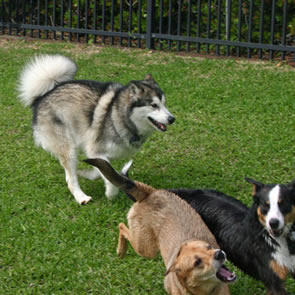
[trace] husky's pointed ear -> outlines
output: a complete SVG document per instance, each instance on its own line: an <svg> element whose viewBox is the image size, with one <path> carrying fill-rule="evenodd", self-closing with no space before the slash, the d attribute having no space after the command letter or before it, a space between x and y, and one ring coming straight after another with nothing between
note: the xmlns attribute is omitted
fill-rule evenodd
<svg viewBox="0 0 295 295"><path fill-rule="evenodd" d="M128 88L129 90L129 95L131 99L136 100L141 96L144 90L136 81L131 81L131 82Z"/></svg>
<svg viewBox="0 0 295 295"><path fill-rule="evenodd" d="M104 160L99 158L94 158L96 159L87 159L83 161L87 163L98 168L103 175L114 185L126 192L128 192L134 188L136 186L134 182L128 178L116 172L113 168L108 162Z"/></svg>
<svg viewBox="0 0 295 295"><path fill-rule="evenodd" d="M252 195L255 196L258 191L264 187L264 184L253 179L249 178L246 177L245 180L250 183L253 184L253 190Z"/></svg>
<svg viewBox="0 0 295 295"><path fill-rule="evenodd" d="M152 76L151 74L147 74L144 79L146 81L147 81L152 84L155 84L156 82Z"/></svg>

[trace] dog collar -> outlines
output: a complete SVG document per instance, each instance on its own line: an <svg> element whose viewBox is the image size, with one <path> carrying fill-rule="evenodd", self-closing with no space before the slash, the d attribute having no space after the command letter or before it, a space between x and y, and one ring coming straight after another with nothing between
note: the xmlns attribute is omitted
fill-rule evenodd
<svg viewBox="0 0 295 295"><path fill-rule="evenodd" d="M133 146L138 147L142 145L146 139L146 137L140 137L140 136L136 134L132 136L129 141L129 144Z"/></svg>

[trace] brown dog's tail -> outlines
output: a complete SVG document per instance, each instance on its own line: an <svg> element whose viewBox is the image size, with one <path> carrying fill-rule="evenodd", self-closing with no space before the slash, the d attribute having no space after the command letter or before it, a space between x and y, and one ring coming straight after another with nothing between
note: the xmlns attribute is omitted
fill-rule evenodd
<svg viewBox="0 0 295 295"><path fill-rule="evenodd" d="M114 185L126 193L132 196L135 200L140 202L150 195L155 189L149 186L139 182L133 181L125 176L120 174L113 169L109 162L100 158L94 159L87 159L83 161L87 163L98 168L103 175Z"/></svg>

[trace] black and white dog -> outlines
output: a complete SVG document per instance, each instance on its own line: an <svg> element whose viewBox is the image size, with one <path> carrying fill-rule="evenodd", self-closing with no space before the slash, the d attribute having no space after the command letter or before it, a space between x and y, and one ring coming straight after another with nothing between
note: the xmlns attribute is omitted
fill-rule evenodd
<svg viewBox="0 0 295 295"><path fill-rule="evenodd" d="M212 190L194 189L170 189L170 190L189 203L201 216L215 237L219 245L228 254L228 259L243 271L258 280L262 281L267 289L267 295L286 295L287 292L284 286L284 281L289 272L295 278L295 181L288 184L264 184L254 180L247 178L245 179L254 186L253 195L253 205L249 208L238 200L219 192Z"/></svg>

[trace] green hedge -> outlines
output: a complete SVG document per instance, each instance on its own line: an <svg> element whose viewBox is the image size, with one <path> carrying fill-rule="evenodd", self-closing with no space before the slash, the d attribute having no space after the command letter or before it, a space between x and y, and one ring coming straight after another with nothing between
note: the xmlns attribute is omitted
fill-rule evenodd
<svg viewBox="0 0 295 295"><path fill-rule="evenodd" d="M111 17L112 13L114 18L113 31L120 31L120 5L123 5L123 12L122 31L129 31L129 3L132 3L132 29L130 33L145 32L147 13L146 14L147 1L128 1L112 0L96 2L96 19L94 19L95 1L77 0L64 1L63 10L63 17L64 21L61 25L62 13L62 1L56 1L55 7L53 1L48 1L48 23L52 24L53 15L55 10L56 25L69 26L71 20L72 27L77 27L79 21L80 28L85 28L86 10L88 11L88 23L87 28L92 29L96 28L99 29L112 30ZM185 0L181 1L176 1L163 0L162 27L162 33L168 33L169 15L169 5L171 1L172 22L171 33L177 34L178 5L181 2L181 35L187 35L187 23L189 11L191 9L191 22L190 35L193 36L207 37L208 11L208 5L210 4L211 19L210 32L210 38L217 38L217 7L219 2L222 3L221 14L220 39L226 39L225 16L225 0L200 1L201 5L200 32L197 31L198 1L192 1L190 9L190 1ZM5 7L0 9L1 14L5 11L5 20L8 20L9 5L11 9L11 20L15 22L20 22L24 16L22 11L25 11L25 15L26 23L31 23L31 18L36 25L39 10L41 15L41 22L45 21L45 1L40 1L41 5L38 9L38 1L29 1L3 0L1 6L4 2ZM295 0L288 0L288 6L287 25L286 29L287 43L293 45L295 30ZM284 1L276 1L275 25L274 30L274 44L280 44L282 36L283 10ZM248 35L250 16L250 0L242 2L241 29L241 41L248 41ZM271 39L270 33L272 8L272 4L273 0L265 0L264 15L264 29L263 43L270 43ZM253 42L259 42L260 22L260 9L261 1L254 1L253 12L252 37ZM238 39L237 31L238 29L239 1L232 1L232 6L231 21L232 25L230 34L233 41ZM155 1L154 28L155 32L159 32L160 13L160 1ZM141 28L138 27L138 17L139 5L141 5ZM103 28L102 16L104 10L105 12L105 22ZM72 19L70 19L70 8L72 11ZM80 11L80 15L78 20L78 11ZM114 6L113 13L112 10L112 3Z"/></svg>

